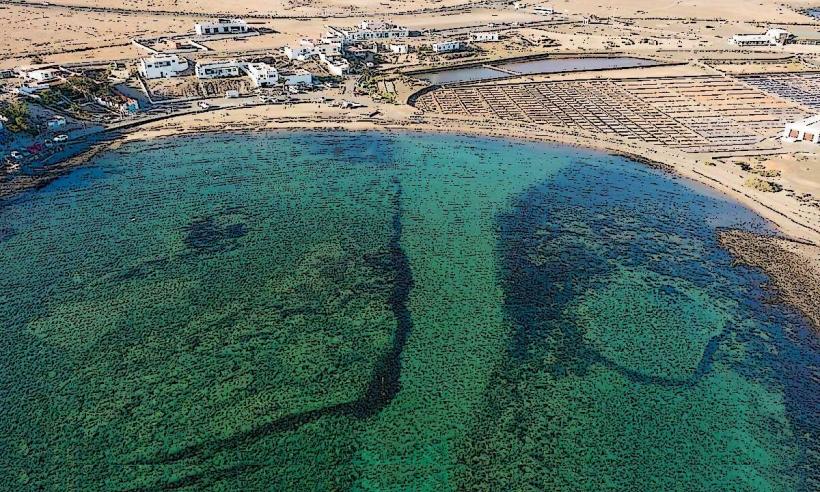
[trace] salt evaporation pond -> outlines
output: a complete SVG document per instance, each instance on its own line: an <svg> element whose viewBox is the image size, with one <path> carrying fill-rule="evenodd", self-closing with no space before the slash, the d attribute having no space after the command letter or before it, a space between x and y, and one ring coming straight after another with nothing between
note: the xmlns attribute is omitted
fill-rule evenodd
<svg viewBox="0 0 820 492"><path fill-rule="evenodd" d="M736 265L715 239L720 227L768 232L768 225L749 211L701 187L621 157L572 148L492 139L419 134L287 132L170 138L129 144L96 157L92 164L0 208L0 321L3 326L0 467L7 490L794 490L818 490L818 415L820 348L804 320L761 287L768 280L759 272Z"/></svg>
<svg viewBox="0 0 820 492"><path fill-rule="evenodd" d="M435 85L443 85L455 83L488 80L510 77L519 74L526 75L560 73L614 69L634 68L656 66L661 63L652 60L632 57L581 57L579 58L554 58L516 62L496 63L481 66L447 69L419 74L418 78L425 80Z"/></svg>
<svg viewBox="0 0 820 492"><path fill-rule="evenodd" d="M477 67L458 68L452 69L425 73L418 75L418 78L425 80L434 85L441 85L460 82L468 82L497 79L501 78L510 77L510 73L494 69L487 66L479 66Z"/></svg>

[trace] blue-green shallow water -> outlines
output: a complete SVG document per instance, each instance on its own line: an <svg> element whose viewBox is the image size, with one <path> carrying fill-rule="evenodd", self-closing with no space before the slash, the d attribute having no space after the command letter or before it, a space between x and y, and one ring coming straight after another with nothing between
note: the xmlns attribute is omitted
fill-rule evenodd
<svg viewBox="0 0 820 492"><path fill-rule="evenodd" d="M3 329L0 464L7 490L817 490L820 347L803 319L764 290L765 276L734 264L715 238L721 226L768 232L768 225L749 211L698 186L625 159L572 148L491 139L415 134L297 132L189 137L131 144L100 156L92 164L0 208L0 325Z"/></svg>

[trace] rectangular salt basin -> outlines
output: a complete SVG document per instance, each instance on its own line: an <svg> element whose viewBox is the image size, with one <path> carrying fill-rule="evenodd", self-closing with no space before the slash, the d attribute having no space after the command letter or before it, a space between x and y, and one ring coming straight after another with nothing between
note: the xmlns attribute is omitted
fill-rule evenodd
<svg viewBox="0 0 820 492"><path fill-rule="evenodd" d="M523 74L535 74L552 73L573 72L591 70L614 69L654 66L659 64L652 60L630 57L602 57L600 58L578 58L550 59L521 62L515 62L496 65L500 68Z"/></svg>
<svg viewBox="0 0 820 492"><path fill-rule="evenodd" d="M439 85L462 82L468 82L497 79L512 76L511 72L523 74L537 74L571 72L594 70L655 66L660 64L652 60L630 57L590 57L588 58L575 58L549 59L520 62L510 62L501 64L464 68L458 68L427 73L419 75L419 79L427 80L432 84ZM503 70L498 70L492 67L496 67Z"/></svg>
<svg viewBox="0 0 820 492"><path fill-rule="evenodd" d="M460 82L464 82L486 80L508 77L510 74L487 67L473 67L471 68L463 68L427 73L418 76L418 78L429 81L431 84L438 85Z"/></svg>

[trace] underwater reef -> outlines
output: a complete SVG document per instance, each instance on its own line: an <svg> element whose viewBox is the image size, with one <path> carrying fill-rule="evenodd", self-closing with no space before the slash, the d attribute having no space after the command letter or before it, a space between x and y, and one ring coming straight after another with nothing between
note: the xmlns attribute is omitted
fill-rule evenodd
<svg viewBox="0 0 820 492"><path fill-rule="evenodd" d="M370 490L816 490L820 485L820 343L802 314L774 297L759 269L737 264L718 238L728 228L771 235L771 226L750 211L702 187L624 158L581 149L497 139L414 133L272 132L179 137L132 143L96 156L90 165L0 205L0 320L4 341L0 357L0 470L5 478L0 490Z"/></svg>

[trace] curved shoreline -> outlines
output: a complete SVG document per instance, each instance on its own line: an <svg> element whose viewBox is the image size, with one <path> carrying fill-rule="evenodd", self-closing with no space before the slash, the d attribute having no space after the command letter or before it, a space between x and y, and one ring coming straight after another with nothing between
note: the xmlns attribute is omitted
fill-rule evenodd
<svg viewBox="0 0 820 492"><path fill-rule="evenodd" d="M653 148L634 142L617 142L593 139L557 129L509 122L478 121L415 113L408 107L377 107L384 113L395 113L388 117L377 119L361 114L355 116L326 110L293 116L294 108L288 110L283 106L253 106L249 107L222 108L204 113L192 113L136 124L130 127L128 132L113 139L92 144L90 148L51 167L48 172L31 179L20 187L0 187L0 202L26 190L40 188L63 175L86 164L99 153L118 148L124 143L174 136L198 135L220 132L253 132L278 130L341 131L409 131L476 136L558 144L622 156L704 186L733 200L750 209L774 225L783 238L760 237L750 233L734 236L731 246L724 244L737 260L763 271L772 278L772 286L785 301L808 316L816 330L820 330L817 319L806 312L806 305L798 289L785 287L792 285L791 272L801 269L805 270L804 278L820 281L820 224L807 223L799 219L800 210L791 210L776 199L740 189L740 185L719 179L718 171L697 156L674 150ZM793 244L803 245L800 249L790 248Z"/></svg>
<svg viewBox="0 0 820 492"><path fill-rule="evenodd" d="M695 156L671 149L655 149L632 142L615 142L607 140L593 140L581 135L511 122L495 123L426 115L414 122L406 119L380 120L369 118L343 119L338 116L318 118L291 118L284 113L259 123L212 117L205 124L196 118L202 113L184 114L135 124L118 137L93 144L86 150L53 165L46 172L28 177L21 183L0 183L0 202L27 190L40 188L77 167L84 165L97 154L115 148L126 142L149 140L162 137L223 132L237 132L277 130L395 131L399 130L489 137L558 144L598 151L625 157L641 163L702 184L743 204L777 226L778 230L790 239L820 246L820 224L811 224L800 220L774 205L702 171L707 166ZM237 107L203 113L211 116L223 111L226 116L237 116L242 113L253 115L256 107Z"/></svg>
<svg viewBox="0 0 820 492"><path fill-rule="evenodd" d="M254 113L260 107L233 108L216 111L225 113L226 118L215 117L204 123L195 117L202 115L190 114L151 122L138 126L118 140L104 145L116 145L120 142L151 139L159 137L199 134L227 131L251 131L301 129L307 130L382 131L404 130L502 138L527 141L553 143L599 151L628 158L702 184L743 204L774 224L786 237L820 246L820 225L801 220L771 201L772 196L758 196L706 173L709 169L701 157L672 149L655 148L632 141L617 142L608 140L595 140L579 134L541 126L508 122L472 121L468 119L443 117L427 114L421 116L378 119L363 117L345 118L337 113L317 118L289 117L287 112L275 107L272 117L266 118L260 113ZM243 114L263 117L262 121L243 121L236 117Z"/></svg>

